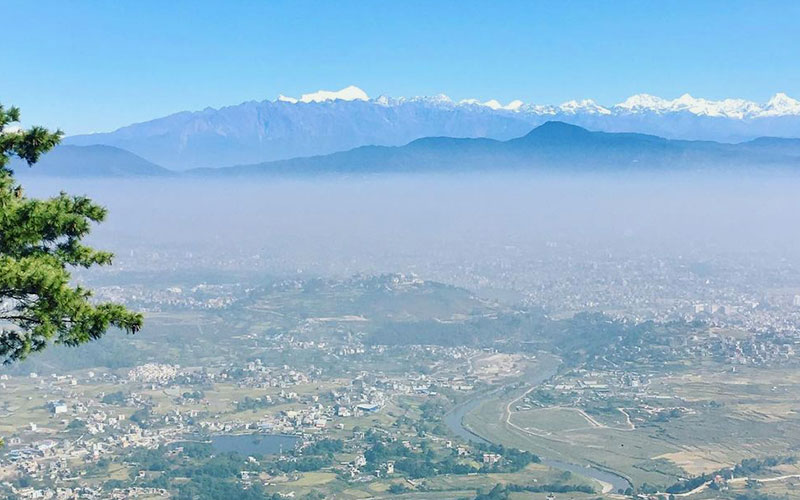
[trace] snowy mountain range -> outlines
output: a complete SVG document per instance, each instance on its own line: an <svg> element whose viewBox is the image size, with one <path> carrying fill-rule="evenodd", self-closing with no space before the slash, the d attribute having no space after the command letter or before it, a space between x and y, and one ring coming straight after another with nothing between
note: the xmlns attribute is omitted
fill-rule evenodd
<svg viewBox="0 0 800 500"><path fill-rule="evenodd" d="M325 154L367 145L398 146L420 138L438 136L506 140L524 135L533 127L556 120L600 131L645 133L675 139L739 142L763 136L782 137L800 137L800 101L779 92L764 104L740 99L710 100L684 95L671 100L640 93L612 106L603 106L591 100L570 101L557 105L541 105L514 100L504 105L496 100L481 101L473 99L455 101L444 95L408 98L370 97L358 87L350 86L338 91L320 91L296 97L280 96L273 100L253 101L218 109L208 108L201 111L178 113L146 122L130 125L111 132L67 137L64 143L75 145L104 145L122 148L156 164L178 170L200 167L219 167Z"/></svg>
<svg viewBox="0 0 800 500"><path fill-rule="evenodd" d="M520 100L514 100L505 105L494 99L482 102L476 99L464 99L456 103L443 93L431 98L394 99L384 96L374 99L376 103L386 106L398 105L408 101L417 102L432 102L444 106L450 105L461 106L482 106L495 110L503 110L535 114L577 114L582 113L606 115L632 113L664 113L687 112L695 115L734 118L738 119L795 115L800 115L800 102L782 93L777 93L764 105L741 99L727 99L716 101L693 97L687 93L673 100L669 100L647 94L637 94L609 108L601 106L590 99L579 101L571 100L556 106L547 106L532 104L526 104ZM338 91L321 91L302 95L299 99L280 95L278 101L294 103L307 103L339 100L348 101L370 101L368 95L361 88L350 86Z"/></svg>

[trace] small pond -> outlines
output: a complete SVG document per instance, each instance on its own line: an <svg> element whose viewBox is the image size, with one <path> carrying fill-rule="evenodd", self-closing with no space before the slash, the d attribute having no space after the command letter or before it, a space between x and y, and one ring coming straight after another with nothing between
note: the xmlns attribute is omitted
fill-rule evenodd
<svg viewBox="0 0 800 500"><path fill-rule="evenodd" d="M269 455L292 450L298 442L299 438L294 436L281 435L277 434L244 434L240 435L217 435L211 437L211 444L216 451L225 453L234 452L244 456L257 455Z"/></svg>

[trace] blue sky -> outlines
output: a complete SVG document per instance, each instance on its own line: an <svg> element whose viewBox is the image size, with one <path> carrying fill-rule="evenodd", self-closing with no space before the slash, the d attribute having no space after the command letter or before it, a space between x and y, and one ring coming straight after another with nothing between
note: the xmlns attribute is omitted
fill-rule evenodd
<svg viewBox="0 0 800 500"><path fill-rule="evenodd" d="M800 2L794 1L532 1L262 1L145 1L116 2L4 0L0 8L4 22L4 47L1 53L0 103L22 107L25 122L59 127L70 133L101 131L183 110L192 110L316 91L358 85L370 95L430 95L443 92L456 99L469 98L511 100L549 104L588 97L610 105L641 91L672 99L685 92L705 98L741 97L763 102L778 91L800 98Z"/></svg>

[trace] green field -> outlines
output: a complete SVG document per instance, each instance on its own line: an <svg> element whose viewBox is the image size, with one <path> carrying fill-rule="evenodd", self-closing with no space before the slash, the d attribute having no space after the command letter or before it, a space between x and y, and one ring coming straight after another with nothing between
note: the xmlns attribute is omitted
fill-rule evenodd
<svg viewBox="0 0 800 500"><path fill-rule="evenodd" d="M667 404L690 399L691 410L677 418L671 418L664 421L655 420L630 429L622 412L607 410L589 413L594 425L574 409L556 408L513 411L509 417L506 412L508 403L518 397L519 392L488 400L465 417L466 425L480 435L510 446L516 446L546 456L579 464L590 463L600 465L628 476L637 484L670 485L681 477L719 470L747 458L793 455L800 446L800 414L795 409L798 375L784 370L742 370L735 375L718 368L706 367L703 372L689 377L660 377L653 382L653 393L672 395Z"/></svg>
<svg viewBox="0 0 800 500"><path fill-rule="evenodd" d="M536 434L548 434L570 432L576 430L587 430L592 428L592 425L578 412L573 409L565 408L543 408L517 412L513 412L510 421L513 424Z"/></svg>

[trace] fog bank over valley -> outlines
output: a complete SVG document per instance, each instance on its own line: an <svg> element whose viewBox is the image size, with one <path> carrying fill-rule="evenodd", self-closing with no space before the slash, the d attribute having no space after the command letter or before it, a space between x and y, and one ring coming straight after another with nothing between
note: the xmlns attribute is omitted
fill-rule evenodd
<svg viewBox="0 0 800 500"><path fill-rule="evenodd" d="M284 273L300 270L320 275L386 272L413 272L430 277L455 277L463 267L553 258L567 258L590 261L610 256L627 257L648 253L656 257L679 257L700 261L728 255L796 259L798 238L795 221L800 209L797 179L770 177L661 176L635 177L600 176L466 175L461 176L390 175L359 178L333 178L318 180L197 180L193 179L121 180L67 180L29 179L25 185L29 194L40 196L64 190L72 194L87 194L110 209L109 221L96 229L92 237L98 245L117 251L119 265L125 267L152 266L168 268L253 269Z"/></svg>

